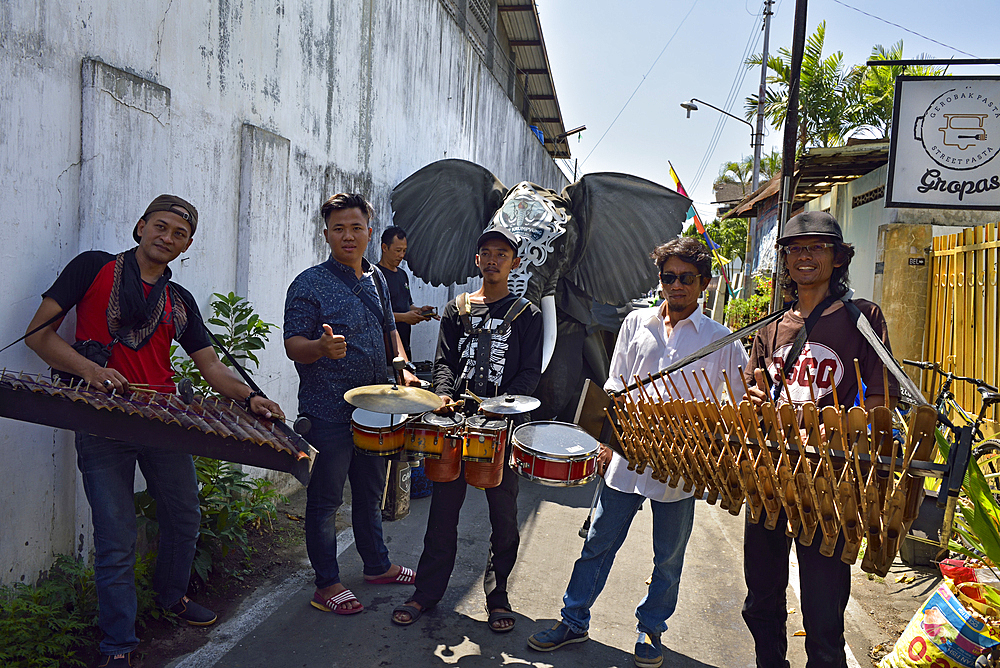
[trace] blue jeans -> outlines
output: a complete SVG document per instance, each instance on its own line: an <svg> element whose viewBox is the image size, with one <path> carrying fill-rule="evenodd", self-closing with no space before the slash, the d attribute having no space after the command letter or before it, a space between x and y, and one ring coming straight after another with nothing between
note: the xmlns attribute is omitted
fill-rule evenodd
<svg viewBox="0 0 1000 668"><path fill-rule="evenodd" d="M591 527L563 598L564 606L561 611L562 621L576 633L585 633L589 627L590 609L603 589L617 553L625 539L634 516L646 499L641 495L621 492L604 485L601 492ZM641 632L656 634L664 632L667 628L666 621L675 610L685 550L692 530L695 499L691 497L670 503L650 501L653 513L653 528L654 570L647 594L636 609L637 629Z"/></svg>
<svg viewBox="0 0 1000 668"><path fill-rule="evenodd" d="M77 461L92 514L95 548L95 576L99 606L99 625L104 635L99 649L102 654L126 653L136 648L139 642L134 630L137 606L134 573L137 528L134 501L134 470L137 462L147 482L149 492L156 501L159 527L159 542L153 582L157 603L167 608L186 594L199 533L200 515L197 481L191 456L166 449L143 446L77 432L76 437Z"/></svg>
<svg viewBox="0 0 1000 668"><path fill-rule="evenodd" d="M343 501L343 491L346 480L350 479L352 495L352 525L356 547L362 559L365 575L379 575L387 571L391 565L382 532L381 504L385 486L387 462L386 458L355 453L350 423L332 423L310 416L312 425L306 439L318 450L307 491L305 528L307 552L315 572L315 583L318 590L340 582L337 549L336 514Z"/></svg>

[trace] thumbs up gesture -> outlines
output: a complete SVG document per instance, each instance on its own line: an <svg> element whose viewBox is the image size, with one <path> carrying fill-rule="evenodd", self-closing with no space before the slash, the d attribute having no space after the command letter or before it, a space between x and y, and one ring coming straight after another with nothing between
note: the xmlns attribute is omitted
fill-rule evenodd
<svg viewBox="0 0 1000 668"><path fill-rule="evenodd" d="M327 357L331 359L341 359L346 357L347 348L345 337L341 335L334 335L331 327L327 324L322 325L324 332L318 340L321 356Z"/></svg>

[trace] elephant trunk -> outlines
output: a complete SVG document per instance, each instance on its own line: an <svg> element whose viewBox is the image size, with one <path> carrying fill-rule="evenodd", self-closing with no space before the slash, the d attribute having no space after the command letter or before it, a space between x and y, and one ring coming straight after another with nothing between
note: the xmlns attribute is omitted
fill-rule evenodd
<svg viewBox="0 0 1000 668"><path fill-rule="evenodd" d="M542 297L540 306L542 315L543 331L542 358L541 371L544 373L553 355L557 338L557 324L555 298L551 293Z"/></svg>

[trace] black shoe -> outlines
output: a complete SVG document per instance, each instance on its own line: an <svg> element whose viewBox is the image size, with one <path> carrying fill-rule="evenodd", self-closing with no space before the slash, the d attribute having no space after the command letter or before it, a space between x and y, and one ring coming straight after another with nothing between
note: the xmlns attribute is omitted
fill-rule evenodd
<svg viewBox="0 0 1000 668"><path fill-rule="evenodd" d="M175 604L167 609L191 625L200 626L207 626L213 624L217 619L217 615L210 610L192 601L185 595Z"/></svg>
<svg viewBox="0 0 1000 668"><path fill-rule="evenodd" d="M97 665L97 668L130 668L134 665L132 662L132 652L127 652L129 653L110 655L103 655Z"/></svg>

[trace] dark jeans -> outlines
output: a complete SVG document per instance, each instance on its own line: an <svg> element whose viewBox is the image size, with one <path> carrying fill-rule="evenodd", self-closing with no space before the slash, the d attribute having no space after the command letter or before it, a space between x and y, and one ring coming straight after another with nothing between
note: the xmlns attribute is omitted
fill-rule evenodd
<svg viewBox="0 0 1000 668"><path fill-rule="evenodd" d="M134 573L137 528L134 501L134 470L137 462L147 482L149 492L156 501L159 527L159 542L153 583L158 604L165 607L173 605L186 593L199 532L200 516L197 481L191 455L77 432L76 446L85 492L91 508L95 547L95 577L99 606L99 625L104 635L99 650L104 655L130 652L140 643L134 631L137 606Z"/></svg>
<svg viewBox="0 0 1000 668"><path fill-rule="evenodd" d="M785 515L782 510L776 530L767 530L762 520L759 524L745 523L744 570L748 593L741 613L755 641L757 668L787 668L786 652L787 648L786 623L787 611L785 594L789 575L789 553L792 540L784 534ZM828 558L819 554L822 534L818 527L812 543L808 548L795 541L799 568L802 618L806 635L807 668L846 668L844 615L850 595L850 566L840 560L845 540L840 536L834 555Z"/></svg>
<svg viewBox="0 0 1000 668"><path fill-rule="evenodd" d="M365 575L379 575L387 571L391 565L382 532L381 505L385 484L387 462L385 458L357 453L354 448L351 425L347 423L334 423L311 417L312 426L306 438L318 450L307 491L305 530L307 551L316 575L315 583L318 590L340 582L337 549L336 514L343 501L343 491L346 480L350 479L352 495L352 526L356 547L363 561Z"/></svg>
<svg viewBox="0 0 1000 668"><path fill-rule="evenodd" d="M423 552L420 558L416 575L416 590L412 599L425 608L433 608L443 597L454 566L457 553L459 515L469 486L464 479L464 461L462 472L456 480L448 483L434 483ZM487 611L499 608L511 609L507 589L508 578L516 560L519 543L517 514L518 476L505 463L500 485L486 490L491 527L490 548L483 580Z"/></svg>

